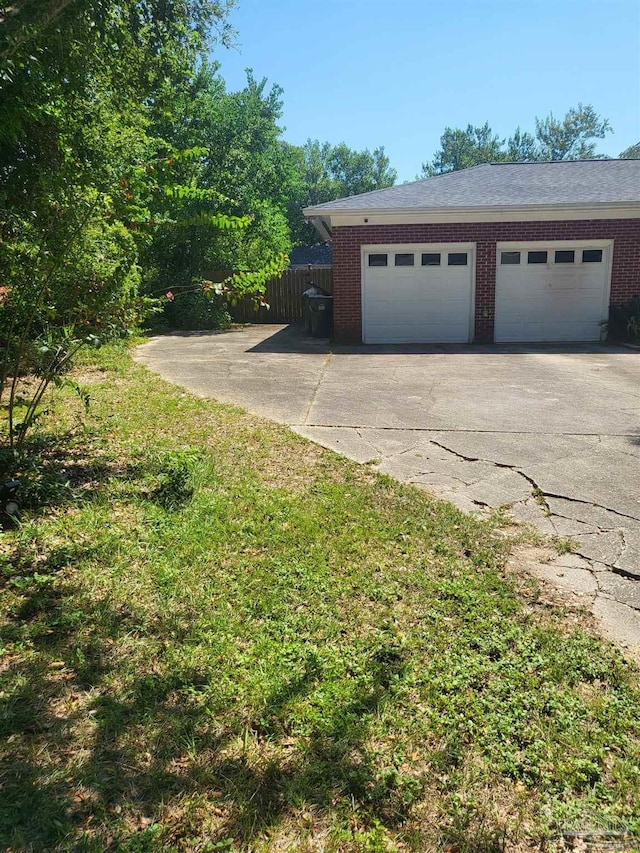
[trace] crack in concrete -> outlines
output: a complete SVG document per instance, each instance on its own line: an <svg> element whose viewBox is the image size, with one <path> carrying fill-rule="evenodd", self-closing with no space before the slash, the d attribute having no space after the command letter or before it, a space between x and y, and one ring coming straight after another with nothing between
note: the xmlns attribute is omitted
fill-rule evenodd
<svg viewBox="0 0 640 853"><path fill-rule="evenodd" d="M476 498L469 498L470 501L480 507L488 509L493 509L490 504L487 503Z"/></svg>
<svg viewBox="0 0 640 853"><path fill-rule="evenodd" d="M422 485L426 485L416 480L417 477L431 475L446 477L451 480L454 480L466 487L472 485L474 481L469 482L457 476L439 471L421 471L416 473L412 479L408 481L413 484ZM434 484L426 484L431 486Z"/></svg>
<svg viewBox="0 0 640 853"><path fill-rule="evenodd" d="M610 566L610 570L615 574L630 580L638 581L640 578L638 573L618 565L617 564L625 555L628 549L628 544L627 539L623 530L618 530L622 541L622 547L620 552L616 558L614 564Z"/></svg>
<svg viewBox="0 0 640 853"><path fill-rule="evenodd" d="M625 554L628 549L627 541L623 530L620 530L619 533L621 539L622 545L620 552L617 557L615 563L619 562L623 558Z"/></svg>
<svg viewBox="0 0 640 853"><path fill-rule="evenodd" d="M518 473L533 486L535 491L534 498L538 496L543 500L550 515L554 514L547 503L546 498L552 498L581 504L604 510L614 515L634 521L640 521L639 517L627 514L602 504L549 491L542 489L532 477L521 470L518 466L489 459L466 456L431 438L430 442L441 448L466 461L473 462L482 462L493 465L499 468L508 469ZM609 528L597 528L601 531Z"/></svg>
<svg viewBox="0 0 640 853"><path fill-rule="evenodd" d="M510 470L522 477L532 486L532 497L536 500L540 501L547 514L551 516L551 510L545 498L545 493L539 486L534 479L524 472L516 465L496 461L479 457L470 457L458 452L431 438L429 442L451 453L464 461L473 462L482 462L487 464L491 464L498 468Z"/></svg>
<svg viewBox="0 0 640 853"><path fill-rule="evenodd" d="M568 520L582 522L553 512L550 507L547 498L559 499L590 506L610 512L614 515L634 520L639 520L634 517L597 503L554 493L543 490L533 478L521 470L517 466L488 459L469 456L453 450L442 443L432 439L431 443L465 461L472 462L482 462L493 465L497 468L511 470L523 477L532 487L532 497L544 507L546 514L557 534L557 529L553 521L554 516ZM616 564L622 559L628 547L625 535L623 530L614 528L603 528L595 524L598 532L579 534L583 536L601 536L614 531L620 536L621 542L620 550L611 561L605 560L600 561L612 572L631 580L639 580L638 575ZM590 572L596 580L598 589L600 595L600 585L592 565L592 558L582 552L579 547L571 551L587 561ZM474 503L481 503L475 500Z"/></svg>
<svg viewBox="0 0 640 853"><path fill-rule="evenodd" d="M615 603L636 613L640 611L640 607L625 601L622 601L614 596L605 592L601 592L595 596L602 599L606 599Z"/></svg>
<svg viewBox="0 0 640 853"><path fill-rule="evenodd" d="M420 446L420 444L415 444L399 453L391 454L386 458L392 459L396 457L400 457L416 451Z"/></svg>
<svg viewBox="0 0 640 853"><path fill-rule="evenodd" d="M640 580L639 576L631 571L615 565L610 565L605 563L610 569L612 573L630 580L636 581Z"/></svg>
<svg viewBox="0 0 640 853"><path fill-rule="evenodd" d="M591 535L599 531L605 533L618 531L620 529L616 527L602 527L598 525L591 524L580 519L574 518L570 516L567 516L554 510L552 513L553 518L561 519L585 526L586 527L590 527L597 528L597 531L585 531L584 533L574 534L572 535Z"/></svg>
<svg viewBox="0 0 640 853"><path fill-rule="evenodd" d="M305 414L303 423L299 426L310 426L307 422L321 384L324 378L329 365L333 359L333 353L329 352L326 356L319 374L318 380L314 388Z"/></svg>
<svg viewBox="0 0 640 853"><path fill-rule="evenodd" d="M594 569L591 564L593 558L578 549L572 549L570 552L586 560L589 564L589 571L595 576L596 573ZM600 559L602 565L606 566L609 571L614 572L615 568L614 564ZM635 579L637 580L637 576Z"/></svg>
<svg viewBox="0 0 640 853"><path fill-rule="evenodd" d="M611 562L601 558L594 560L593 556L588 555L578 546L571 549L571 553L581 557L588 565L588 569L596 579L602 570L597 570L593 565L594 561L605 567L610 572L632 580L640 580L639 575L616 565L625 552L627 547L625 536L623 531L619 529L600 529L595 532L589 533L579 534L582 538L591 537L600 537L614 532L618 534L621 540L620 549Z"/></svg>
<svg viewBox="0 0 640 853"><path fill-rule="evenodd" d="M373 459L379 458L379 454L383 459L385 454L381 454L380 450L374 443L367 439L361 434L361 430L356 429L355 432L359 439L372 449L372 451L376 454Z"/></svg>
<svg viewBox="0 0 640 853"><path fill-rule="evenodd" d="M552 498L559 499L594 507L594 508L601 509L620 517L629 519L633 521L640 522L640 517L624 513L599 503L592 501L585 500L551 492L544 491L544 496ZM605 530L609 528L600 528L599 529Z"/></svg>

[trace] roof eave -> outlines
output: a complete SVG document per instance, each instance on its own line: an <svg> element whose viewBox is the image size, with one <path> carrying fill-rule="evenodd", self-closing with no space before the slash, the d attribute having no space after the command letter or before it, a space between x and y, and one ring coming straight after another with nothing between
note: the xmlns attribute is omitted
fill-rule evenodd
<svg viewBox="0 0 640 853"><path fill-rule="evenodd" d="M369 216L406 214L417 215L435 215L444 213L465 215L472 214L507 212L511 214L521 211L526 212L557 210L591 210L595 209L610 210L640 210L640 200L636 201L603 202L521 205L486 205L470 206L404 207L352 208L308 207L303 209L303 214L306 218L331 216L331 215L367 217Z"/></svg>
<svg viewBox="0 0 640 853"><path fill-rule="evenodd" d="M330 221L326 221L323 217L315 215L308 217L307 217L325 242L330 242L332 238L331 227Z"/></svg>

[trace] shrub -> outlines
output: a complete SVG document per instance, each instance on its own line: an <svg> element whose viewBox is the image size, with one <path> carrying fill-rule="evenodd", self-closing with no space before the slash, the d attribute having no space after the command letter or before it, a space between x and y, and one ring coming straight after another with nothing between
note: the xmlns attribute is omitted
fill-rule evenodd
<svg viewBox="0 0 640 853"><path fill-rule="evenodd" d="M69 213L64 223L59 223L61 234L43 235L33 223L14 217L3 233L4 239L0 248L0 261L5 272L3 297L0 301L0 329L3 336L19 335L26 331L30 340L63 328L73 328L80 336L95 332L105 337L117 335L124 329L135 327L140 319L138 291L140 280L136 244L131 234L121 223L104 221L104 207L90 198L82 200L79 196L76 200L84 215Z"/></svg>
<svg viewBox="0 0 640 853"><path fill-rule="evenodd" d="M97 346L104 340L126 335L160 305L159 301L138 295L140 276L136 243L129 231L121 222L108 220L109 199L93 191L80 192L70 188L73 203L56 214L56 227L48 227L52 211L34 212L33 221L0 211L0 265L5 275L0 292L0 343L4 352L0 369L0 401L6 406L7 418L0 421L0 444L6 443L14 450L22 445L28 432L39 417L45 392L51 383L60 384L79 350L87 344Z"/></svg>
<svg viewBox="0 0 640 853"><path fill-rule="evenodd" d="M170 328L189 330L222 329L229 328L231 324L231 318L225 303L218 298L209 298L203 291L192 292L177 294L174 300L165 305L165 315Z"/></svg>

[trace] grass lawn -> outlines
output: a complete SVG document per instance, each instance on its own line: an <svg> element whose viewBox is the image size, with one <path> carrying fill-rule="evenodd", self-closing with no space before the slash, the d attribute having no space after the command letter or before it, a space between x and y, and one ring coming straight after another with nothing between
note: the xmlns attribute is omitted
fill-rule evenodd
<svg viewBox="0 0 640 853"><path fill-rule="evenodd" d="M72 395L58 397L42 427L41 468L24 472L30 505L20 529L2 534L0 550L0 848L15 851L477 851L557 849L561 830L611 828L640 838L640 699L636 672L616 650L538 598L535 584L504 572L509 543L498 521L475 520L409 486L401 485L235 408L197 399L133 364L126 349L110 348L87 357L79 379L92 393L92 407L82 427Z"/></svg>

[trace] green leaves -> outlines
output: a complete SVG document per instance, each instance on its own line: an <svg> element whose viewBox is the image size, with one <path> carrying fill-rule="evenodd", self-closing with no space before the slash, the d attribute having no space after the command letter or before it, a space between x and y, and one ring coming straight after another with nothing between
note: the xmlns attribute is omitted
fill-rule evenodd
<svg viewBox="0 0 640 853"><path fill-rule="evenodd" d="M223 283L232 300L248 294L259 294L264 291L265 283L281 274L288 265L288 255L280 254L264 265L261 269L251 272L247 271L234 273Z"/></svg>
<svg viewBox="0 0 640 853"><path fill-rule="evenodd" d="M494 135L487 121L483 126L475 127L469 124L465 130L446 127L441 139L441 150L437 152L432 163L423 163L422 170L424 177L471 167L480 163L486 163L498 161L504 159L502 148L504 141Z"/></svg>
<svg viewBox="0 0 640 853"><path fill-rule="evenodd" d="M556 119L551 112L545 119L536 119L536 136L540 149L540 160L559 160L590 159L598 156L596 143L591 140L604 138L612 129L608 121L597 114L593 106L579 103L577 107L569 109L563 119Z"/></svg>
<svg viewBox="0 0 640 853"><path fill-rule="evenodd" d="M441 147L432 161L422 164L422 178L492 162L524 162L587 159L602 156L596 153L596 144L591 140L603 138L612 130L608 120L599 116L592 106L579 103L577 107L569 109L563 119L557 119L550 113L545 119L535 118L535 134L521 131L519 126L510 138L506 141L493 133L487 121L481 128L470 125L465 129L447 127L440 139Z"/></svg>
<svg viewBox="0 0 640 853"><path fill-rule="evenodd" d="M164 312L171 323L184 319L181 302L189 292L189 326L198 319L208 325L216 315L223 322L227 314L215 311L213 306L262 286L269 269L281 270L280 256L290 251L291 243L287 219L287 206L293 196L291 188L294 177L288 148L282 144L278 122L282 110L281 90L248 74L247 84L240 92L228 93L215 67L203 65L190 81L189 88L178 95L172 122L163 117L159 123L164 143L145 175L149 188L149 222L153 229L153 240L143 253L147 291L155 293L171 291L177 298ZM234 282L228 282L226 289L209 285L203 291L209 302L196 296L198 285L192 284L210 278L210 272L243 271Z"/></svg>
<svg viewBox="0 0 640 853"><path fill-rule="evenodd" d="M293 161L293 167L298 174L293 201L289 209L289 217L295 240L299 242L318 242L318 235L314 228L305 222L301 212L302 207L322 203L343 197L392 186L397 178L396 170L392 168L383 147L358 151L350 148L344 142L336 145L309 139L301 148L289 147L289 155Z"/></svg>
<svg viewBox="0 0 640 853"><path fill-rule="evenodd" d="M208 153L207 147L203 146L193 146L193 147L179 151L173 151L166 159L167 165L173 165L173 163L183 163L196 161L205 157Z"/></svg>
<svg viewBox="0 0 640 853"><path fill-rule="evenodd" d="M237 205L236 201L213 189L194 186L176 185L171 186L165 186L163 190L166 197L179 200L214 201L231 205Z"/></svg>
<svg viewBox="0 0 640 853"><path fill-rule="evenodd" d="M640 159L640 142L639 142L622 151L619 155L621 159Z"/></svg>
<svg viewBox="0 0 640 853"><path fill-rule="evenodd" d="M195 214L178 218L175 222L175 224L182 227L195 226L206 226L216 228L223 230L235 230L245 228L251 223L252 219L250 216L234 216L218 213L210 213L202 211Z"/></svg>

